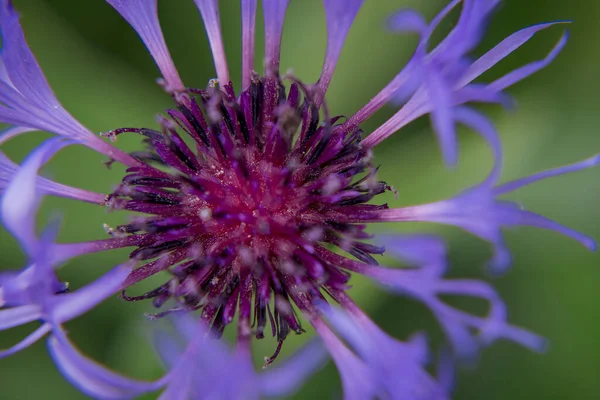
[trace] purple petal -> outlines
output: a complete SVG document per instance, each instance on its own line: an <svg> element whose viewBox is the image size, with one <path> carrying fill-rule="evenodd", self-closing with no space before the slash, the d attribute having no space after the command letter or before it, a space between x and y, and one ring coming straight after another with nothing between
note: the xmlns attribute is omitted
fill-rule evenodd
<svg viewBox="0 0 600 400"><path fill-rule="evenodd" d="M95 204L99 204L103 202L106 196L103 194L93 192L83 189L81 189L58 183L46 178L37 176L36 181L36 185L40 192L44 194L58 196L91 203ZM0 151L0 193L4 192L9 183L19 169L19 166L14 163L10 160Z"/></svg>
<svg viewBox="0 0 600 400"><path fill-rule="evenodd" d="M388 336L360 311L354 309L346 312L334 307L325 306L320 308L327 320L334 329L350 346L359 355L378 389L387 395L382 397L403 398L430 398L443 399L447 397L436 382L423 368L423 363L427 358L427 349L426 342L421 334L408 343L403 343Z"/></svg>
<svg viewBox="0 0 600 400"><path fill-rule="evenodd" d="M547 342L540 337L520 328L513 327L506 322L506 306L491 287L484 282L473 280L447 280L437 277L430 277L418 272L394 269L374 268L366 273L385 288L414 298L424 303L437 317L457 354L463 358L475 358L480 345L488 345L499 338L506 338L537 351L544 351ZM450 306L440 299L438 295L451 295L481 298L489 302L490 308L486 317L475 316ZM470 330L476 329L480 336L475 336Z"/></svg>
<svg viewBox="0 0 600 400"><path fill-rule="evenodd" d="M45 336L51 329L50 324L44 324L20 342L12 347L8 349L4 350L0 350L0 359L13 355L22 350L30 346Z"/></svg>
<svg viewBox="0 0 600 400"><path fill-rule="evenodd" d="M322 365L326 354L319 342L313 342L276 368L261 374L256 373L253 368L248 342L243 343L239 342L233 352L222 343L212 338L209 331L202 320L196 320L188 315L171 318L179 334L187 344L182 350L181 342L163 334L156 336L155 344L162 358L171 369L166 380L167 388L160 398L166 400L196 398L200 396L204 399L258 399L261 395L274 396L285 396L294 391L308 376Z"/></svg>
<svg viewBox="0 0 600 400"><path fill-rule="evenodd" d="M223 390L228 384L231 388L233 379L240 381L247 379L247 374L239 374L240 363L237 363L221 343L210 337L208 328L204 326L203 321L197 320L188 315L176 316L171 319L177 329L178 334L182 336L187 345L182 352L179 348L178 342L172 338L156 337L155 345L164 362L171 367L166 389L161 396L160 400L183 399L193 398L194 393L201 393L206 398L211 398L211 392Z"/></svg>
<svg viewBox="0 0 600 400"><path fill-rule="evenodd" d="M323 68L318 82L319 90L314 99L317 106L321 103L329 86L346 37L351 26L364 0L323 0L325 11L327 27L327 46Z"/></svg>
<svg viewBox="0 0 600 400"><path fill-rule="evenodd" d="M358 126L382 107L386 103L413 93L418 89L414 87L416 83L421 83L422 73L422 65L427 48L427 44L429 37L440 23L462 0L453 0L432 20L422 37L414 56L411 60L390 83L353 116L349 120L344 126ZM411 118L414 114L414 109L409 112L404 110L406 106L382 126L372 133L363 141L363 145L367 145L372 147L383 140L403 126L426 112L421 113ZM435 49L441 49L439 44Z"/></svg>
<svg viewBox="0 0 600 400"><path fill-rule="evenodd" d="M261 393L266 396L283 396L295 392L309 377L323 366L328 358L328 354L325 350L321 341L317 339L313 339L289 358L283 361L280 366L273 368L267 370L259 376L260 384L262 388Z"/></svg>
<svg viewBox="0 0 600 400"><path fill-rule="evenodd" d="M470 65L469 67L457 85L458 86L465 86L495 65L500 61L527 42L538 32L556 24L567 23L567 21L556 21L558 22L545 23L536 25L519 30L506 38Z"/></svg>
<svg viewBox="0 0 600 400"><path fill-rule="evenodd" d="M254 68L255 40L256 11L257 7L257 0L241 0L242 30L242 89L247 88L251 82L252 72Z"/></svg>
<svg viewBox="0 0 600 400"><path fill-rule="evenodd" d="M75 318L85 313L110 296L122 289L125 280L133 268L130 264L124 264L114 268L106 274L89 284L74 292L61 295L57 297L53 312L53 317L61 323Z"/></svg>
<svg viewBox="0 0 600 400"><path fill-rule="evenodd" d="M289 0L263 0L262 4L264 16L265 34L265 75L277 76L279 72L280 56L280 50L283 27L283 23Z"/></svg>
<svg viewBox="0 0 600 400"><path fill-rule="evenodd" d="M0 34L2 38L2 47L1 56L4 68L3 80L9 79L8 84L17 90L25 98L35 106L42 109L62 108L52 91L25 39L19 20L19 16L14 9L10 0L2 0L0 8Z"/></svg>
<svg viewBox="0 0 600 400"><path fill-rule="evenodd" d="M595 156L581 162L547 171L493 188L492 184L497 173L493 172L484 182L463 192L454 198L434 203L404 208L380 210L364 218L361 222L408 221L426 221L454 225L466 230L494 244L494 257L489 264L494 272L504 272L511 262L510 253L503 241L501 228L505 226L521 226L526 225L555 231L572 238L578 241L591 250L596 250L597 244L592 238L557 223L545 217L525 210L517 204L496 199L497 196L510 192L538 180L595 166L600 162L600 156ZM483 119L478 117L479 121L472 118L476 114L470 114L470 120L463 120L481 131L490 130L490 125L486 129ZM485 135L491 135L491 131Z"/></svg>
<svg viewBox="0 0 600 400"><path fill-rule="evenodd" d="M499 2L499 0L464 0L462 10L459 19L455 27L451 31L430 53L430 57L438 62L451 63L458 61L467 53L475 48L480 41L487 26L487 20L491 11ZM434 32L430 29L429 36Z"/></svg>
<svg viewBox="0 0 600 400"><path fill-rule="evenodd" d="M21 306L0 310L0 330L4 330L31 322L40 319L42 316L42 311L39 305L23 305Z"/></svg>
<svg viewBox="0 0 600 400"><path fill-rule="evenodd" d="M596 166L600 164L600 153L594 156L582 161L564 166L544 171L500 185L493 189L495 195L498 196L506 194L535 182L552 177L578 171Z"/></svg>
<svg viewBox="0 0 600 400"><path fill-rule="evenodd" d="M421 34L421 40L413 57L401 73L364 107L356 114L350 118L347 124L357 126L376 111L385 102L404 104L406 95L403 91L397 95L396 91L402 89L396 81L402 76L406 82L419 83L422 87L412 90L412 96L397 113L371 133L363 142L364 146L373 147L400 129L421 116L430 112L433 125L438 136L446 165L454 165L458 159L455 124L457 118L456 107L469 102L487 102L510 105L509 98L500 91L526 77L549 64L560 51L566 42L565 35L545 59L526 65L489 84L470 84L470 82L531 38L535 33L557 23L548 23L524 29L510 36L475 62L469 60L466 54L478 44L487 25L487 18L494 7L498 4L498 0L465 0L458 23L444 39L432 50L427 53L428 41L435 28L460 1L450 2L425 29L422 20L414 12L406 11L397 15L399 28L417 31ZM491 127L480 123L481 117L468 117L466 121L463 114L460 121L479 131L488 141L492 138L488 133L492 132ZM422 71L422 79L416 79L418 75L414 73L408 76L408 66L414 64L416 71ZM497 153L498 146L492 145L493 152ZM401 95L401 102L393 100ZM492 172L497 175L499 167Z"/></svg>
<svg viewBox="0 0 600 400"><path fill-rule="evenodd" d="M437 364L436 369L436 379L443 390L447 393L452 393L455 387L456 382L455 361L451 353L448 348L442 348L439 355Z"/></svg>
<svg viewBox="0 0 600 400"><path fill-rule="evenodd" d="M332 357L337 367L341 379L344 392L344 399L349 400L356 400L371 399L383 394L382 388L378 387L376 377L373 376L367 365L349 350L333 333L327 326L320 321L316 321L313 325Z"/></svg>
<svg viewBox="0 0 600 400"><path fill-rule="evenodd" d="M23 133L34 131L36 130L33 128L24 127L20 126L15 126L4 130L0 132L0 146L7 141Z"/></svg>
<svg viewBox="0 0 600 400"><path fill-rule="evenodd" d="M409 62L395 78L381 91L356 113L341 127L357 127L361 124L388 102L396 100L398 104L402 104L420 87L422 80L422 72L420 67L414 59ZM362 142L363 146L373 147L383 139L379 139L390 129L393 129L395 122L390 119L383 125L367 136ZM375 132L381 132L376 135Z"/></svg>
<svg viewBox="0 0 600 400"><path fill-rule="evenodd" d="M377 241L386 247L386 253L398 258L412 266L418 267L422 270L432 275L439 276L445 272L447 265L446 256L446 247L444 241L437 236L425 234L407 236L393 235L388 235L378 236Z"/></svg>
<svg viewBox="0 0 600 400"><path fill-rule="evenodd" d="M57 282L53 272L48 270L49 266L47 263L35 263L17 273L12 273L8 276L3 277L0 290L2 300L0 302L3 306L12 307L25 306L44 307L49 294L55 293L52 289ZM44 245L37 246L38 250L43 250ZM32 258L36 258L40 251L37 252Z"/></svg>
<svg viewBox="0 0 600 400"><path fill-rule="evenodd" d="M412 9L406 9L393 13L388 19L387 24L390 29L396 32L413 32L423 36L425 35L428 27L428 25L421 13Z"/></svg>
<svg viewBox="0 0 600 400"><path fill-rule="evenodd" d="M66 378L83 392L92 397L106 399L125 399L135 397L144 393L157 390L164 383L160 381L154 382L148 382L133 380L122 376L98 364L79 353L58 326L48 341L49 350L58 367Z"/></svg>
<svg viewBox="0 0 600 400"><path fill-rule="evenodd" d="M420 46L425 48L428 44L428 41L430 37L437 28L443 19L447 17L454 8L464 0L453 0L448 4L434 17L430 23L426 32L423 36L421 40ZM452 42L446 38L432 51L435 52L443 52L446 48L448 43ZM456 28L449 34L452 35L452 32L455 32Z"/></svg>
<svg viewBox="0 0 600 400"><path fill-rule="evenodd" d="M180 78L169 52L161 29L159 24L157 6L157 0L106 0L110 5L116 9L138 34L152 56L165 80L167 90L176 92L184 90L184 86Z"/></svg>
<svg viewBox="0 0 600 400"><path fill-rule="evenodd" d="M451 103L450 88L439 73L438 71L431 70L426 73L425 82L431 107L431 120L438 137L444 160L447 165L452 166L457 163L458 151L456 136L456 129L454 123L453 114L451 108Z"/></svg>
<svg viewBox="0 0 600 400"><path fill-rule="evenodd" d="M227 84L230 82L229 75L223 43L221 34L221 30L218 0L194 0L201 13L207 33L212 52L212 54L218 79L222 86Z"/></svg>
<svg viewBox="0 0 600 400"><path fill-rule="evenodd" d="M0 103L0 121L8 124L53 132L64 136L81 139L96 144L101 141L66 112L53 93L36 60L26 42L19 20L19 16L15 11L9 0L0 0L0 35L2 39L2 49L0 53Z"/></svg>
<svg viewBox="0 0 600 400"><path fill-rule="evenodd" d="M597 242L592 238L547 218L535 213L521 209L520 205L512 204L507 202L503 204L502 211L507 210L506 215L501 216L504 218L503 224L507 226L516 225L526 225L549 230L555 231L571 238L579 242L590 250L595 252L597 249Z"/></svg>
<svg viewBox="0 0 600 400"><path fill-rule="evenodd" d="M486 180L487 183L494 184L499 178L502 167L502 145L499 137L492 123L484 115L466 107L457 107L454 111L454 117L456 121L465 125L477 132L486 140L493 154L493 167Z"/></svg>
<svg viewBox="0 0 600 400"><path fill-rule="evenodd" d="M568 40L568 31L565 32L550 53L543 59L528 64L509 73L489 84L490 89L498 91L502 90L522 80L536 72L544 68L552 62L565 46Z"/></svg>
<svg viewBox="0 0 600 400"><path fill-rule="evenodd" d="M29 255L33 255L36 246L35 223L35 217L40 198L39 190L36 186L38 168L44 165L57 151L75 142L58 138L48 140L27 157L22 166L6 189L2 198L2 221L5 226L20 242Z"/></svg>

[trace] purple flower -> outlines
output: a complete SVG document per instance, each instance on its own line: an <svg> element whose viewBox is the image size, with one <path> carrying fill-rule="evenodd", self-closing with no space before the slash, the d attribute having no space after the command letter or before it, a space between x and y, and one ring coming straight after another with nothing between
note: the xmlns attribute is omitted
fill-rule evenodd
<svg viewBox="0 0 600 400"><path fill-rule="evenodd" d="M391 16L387 24L393 31L418 33L420 41L410 61L374 98L348 119L328 114L325 98L345 40L363 0L323 0L327 26L327 46L322 72L317 82L304 82L298 77L280 74L281 39L288 0L263 0L265 54L263 75L255 72L254 58L257 0L241 0L242 24L241 91L235 92L224 51L218 0L195 0L212 50L216 76L205 89L185 87L167 49L158 21L157 0L106 0L138 33L162 73L159 83L173 99L175 105L158 118L157 127L118 127L101 135L114 141L124 133L140 134L145 149L127 154L84 128L58 103L26 42L16 13L8 0L0 0L1 65L0 72L0 121L12 126L0 136L0 144L17 135L36 130L51 131L60 137L44 143L19 167L0 152L0 187L3 191L2 214L3 224L19 240L30 259L30 267L1 277L0 325L4 329L37 319L44 323L35 333L2 355L15 353L50 332L49 348L63 374L86 394L100 398L128 398L164 387L162 398L255 398L290 394L322 363L325 347L340 371L345 398L449 399L452 379L451 357L441 357L437 377L426 370L430 357L422 334L403 342L384 334L352 301L347 292L352 274L363 274L387 289L424 303L440 322L456 357L475 358L480 348L503 338L541 352L545 340L508 322L505 305L490 285L478 280L444 278L447 266L444 241L430 235L393 236L382 239L385 246L374 245L366 229L368 224L393 221L425 221L456 225L494 244L493 269L503 272L511 261L500 228L526 224L563 233L595 250L594 240L499 197L537 180L598 165L599 157L499 185L503 154L499 136L486 116L470 107L471 102L510 104L505 89L549 64L566 44L566 32L545 58L519 68L488 84L473 81L540 31L563 22L534 25L514 33L473 62L469 54L478 45L497 0L452 0L429 24L415 10L403 10ZM449 200L403 208L377 203L377 195L394 189L379 179L371 158L378 144L413 120L429 113L446 164L458 162L456 124L462 124L481 135L493 151L494 167L484 181ZM150 300L160 311L151 318L197 311L200 319L174 318L183 340L158 335L157 346L170 371L154 382L141 382L117 375L80 354L60 327L118 290L126 301ZM54 244L55 227L38 239L34 229L35 210L42 194L60 196L136 213L128 223L106 229L109 238L88 242ZM64 146L85 145L126 166L126 174L112 193L102 194L68 186L37 176L42 165ZM54 271L62 262L79 255L128 247L133 248L128 261L89 285L67 294ZM319 337L287 361L262 373L254 372L250 359L252 338L262 339L269 330L278 342L273 355L265 359L265 368L275 361L289 333L304 333L301 316L313 326ZM440 296L450 295L485 299L490 305L487 316L473 315L446 303ZM462 8L457 24L441 42L430 50L430 36L447 15L460 4ZM365 136L359 126L386 104L399 105L394 116ZM165 270L170 278L154 289L133 297L127 289ZM237 318L237 342L231 351L215 340ZM376 257L387 250L412 268L396 269L379 266ZM327 305L327 297L341 307Z"/></svg>
<svg viewBox="0 0 600 400"><path fill-rule="evenodd" d="M263 397L282 396L294 391L317 369L321 367L326 359L327 354L320 341L312 340L280 365L265 370L259 374L254 369L248 347L239 343L234 349L230 349L214 338L207 326L191 318L180 316L173 319L177 330L177 335L171 335L161 332L156 336L157 347L165 363L169 366L171 378L160 399L170 400L194 398L211 399L258 399Z"/></svg>

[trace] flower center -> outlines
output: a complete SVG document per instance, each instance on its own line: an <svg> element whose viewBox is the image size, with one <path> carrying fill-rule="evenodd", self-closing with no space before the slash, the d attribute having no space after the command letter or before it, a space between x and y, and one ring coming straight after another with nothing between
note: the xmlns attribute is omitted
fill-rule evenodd
<svg viewBox="0 0 600 400"><path fill-rule="evenodd" d="M131 274L126 284L130 286L160 271L168 270L173 277L159 288L140 296L122 296L129 301L152 298L158 308L171 298L177 305L166 312L202 309L202 318L210 323L218 336L238 312L240 323L240 335L262 337L268 319L280 345L290 331L303 332L292 304L308 316L314 315L313 300L323 298L323 290L346 290L349 273L325 258L326 247L336 246L363 261L376 264L371 254L381 254L384 250L360 241L369 238L362 226L353 224L351 216L383 207L365 203L389 188L384 182L377 181L369 152L361 146L361 130L342 130L338 117L321 116L308 91L299 83L292 83L287 91L278 79L255 77L251 85L237 97L230 86L189 91L198 98L184 97L175 109L167 110L168 117L159 117L160 131L143 128L120 128L105 135L113 138L124 132L137 132L145 137L147 151L132 153L140 162L140 166L129 169L120 186L105 200L108 207L144 213L127 224L108 231L112 236L125 237L135 248L130 257L146 262ZM178 133L185 132L186 140Z"/></svg>

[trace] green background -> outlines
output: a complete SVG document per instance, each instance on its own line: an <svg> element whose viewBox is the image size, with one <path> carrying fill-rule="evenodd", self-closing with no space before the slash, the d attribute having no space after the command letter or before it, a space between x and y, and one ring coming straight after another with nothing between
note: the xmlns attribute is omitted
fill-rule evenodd
<svg viewBox="0 0 600 400"><path fill-rule="evenodd" d="M526 228L507 231L505 236L515 258L513 270L502 278L488 279L481 266L490 255L489 245L457 229L424 223L389 227L401 231L439 232L449 239L452 276L480 277L492 281L511 309L511 321L546 336L552 342L548 353L540 355L503 341L484 352L476 368L461 368L455 399L519 399L590 399L600 397L600 323L598 255L555 233ZM517 111L506 112L496 107L486 107L502 136L506 154L505 180L592 156L600 147L598 100L600 81L598 77L600 2L588 0L506 0L498 11L478 52L490 47L520 27L547 20L572 19L570 44L550 67L508 90L519 101ZM173 104L154 82L158 72L136 35L110 6L99 0L13 0L23 17L23 25L29 42L59 99L74 116L96 133L124 126L153 126L155 115ZM442 199L481 179L489 168L491 156L477 134L460 131L461 154L459 166L453 170L445 169L427 119L423 119L400 131L375 151L382 177L399 190L399 199L387 198L391 205L400 206ZM393 35L382 28L386 14L400 7L414 6L430 18L445 2L438 0L367 0L349 35L327 98L332 113L351 115L399 71L416 42L414 37ZM146 339L151 325L141 314L150 309L149 303L126 303L113 297L89 314L67 324L72 338L87 354L121 372L143 378L156 378L162 370ZM600 239L598 203L600 170L595 169L538 183L510 196L527 207ZM186 86L204 87L214 72L201 20L191 0L161 0L160 17L170 49ZM84 398L56 371L42 341L21 353L0 361L0 399L71 399ZM323 11L319 0L293 0L286 17L281 70L293 69L296 76L308 83L318 78L325 47L325 28ZM434 344L442 337L434 320L422 305L383 293L366 281L354 278L352 295L385 330L402 339L415 330L428 330ZM68 148L52 161L45 173L62 182L106 193L119 181L124 171L117 166L108 172L102 165L103 157L85 148ZM101 208L66 200L46 199L39 217L44 222L52 212L63 216L62 242L103 238L102 222L115 225L126 219L125 213L107 213ZM60 271L75 289L123 261L127 253L122 251L75 259ZM560 35L563 25L543 32L485 76L491 79L526 62L543 57ZM238 1L221 0L221 13L231 77L239 82L240 27ZM331 364L309 382L295 398L340 398L338 373ZM24 258L16 242L5 232L0 232L1 268L22 268ZM49 134L33 133L13 140L3 149L18 162ZM6 348L34 328L33 324L0 334L0 348ZM369 133L395 110L390 106L362 127ZM258 359L271 353L275 342L266 339L255 347ZM125 136L117 145L129 151L139 147L139 139ZM303 342L309 334L286 341L286 353ZM262 42L262 19L258 19L258 43ZM482 305L468 301L464 305L477 311ZM441 29L449 30L453 23L450 18Z"/></svg>

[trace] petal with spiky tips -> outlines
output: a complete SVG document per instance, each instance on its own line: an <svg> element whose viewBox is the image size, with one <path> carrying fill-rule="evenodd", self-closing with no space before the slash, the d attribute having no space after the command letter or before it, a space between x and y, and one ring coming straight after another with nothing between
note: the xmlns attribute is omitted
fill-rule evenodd
<svg viewBox="0 0 600 400"><path fill-rule="evenodd" d="M483 34L489 14L497 4L498 0L482 1L469 1L465 0L457 25L434 49L427 53L428 42L433 31L440 22L458 2L452 2L425 27L422 19L418 13L404 10L391 18L389 27L404 31L413 31L420 34L421 39L414 56L404 69L382 91L354 116L349 119L348 124L357 124L373 113L384 103L388 101L404 103L407 97L412 94L409 101L392 117L368 136L362 143L367 146L374 146L404 126L427 113L431 113L432 123L437 134L445 163L453 166L457 161L456 121L455 108L469 102L489 102L506 104L506 96L502 94L502 90L548 65L557 55L566 43L567 35L563 36L547 57L517 69L489 84L471 84L473 80L523 44L540 31L561 22L546 23L523 29L510 36L473 63L466 56L479 42ZM422 85L417 90L416 85Z"/></svg>
<svg viewBox="0 0 600 400"><path fill-rule="evenodd" d="M568 21L556 21L558 22L543 23L528 27L520 30L510 35L503 40L471 64L465 72L456 86L463 86L468 84L495 65L514 51L530 40L534 35L540 31L559 24L568 23Z"/></svg>
<svg viewBox="0 0 600 400"><path fill-rule="evenodd" d="M569 173L596 166L600 163L600 156L597 155L580 162L536 174L505 184L493 187L497 173L493 171L484 182L463 192L454 198L424 205L376 211L373 215L359 219L364 222L403 221L423 221L434 222L458 226L494 244L494 256L489 265L494 273L502 273L510 266L511 260L510 253L503 240L501 228L520 225L552 230L574 239L592 251L596 251L597 245L592 238L538 214L525 210L519 205L509 201L498 200L495 198L542 179Z"/></svg>
<svg viewBox="0 0 600 400"><path fill-rule="evenodd" d="M32 345L39 340L45 336L52 329L49 323L45 323L29 335L24 339L15 345L8 349L0 351L0 359L13 355L23 350Z"/></svg>
<svg viewBox="0 0 600 400"><path fill-rule="evenodd" d="M57 326L53 330L53 334L48 341L48 348L58 367L66 378L83 392L95 398L110 399L129 399L158 389L164 384L161 380L154 382L137 381L120 375L91 360L80 353L69 340L61 328Z"/></svg>
<svg viewBox="0 0 600 400"><path fill-rule="evenodd" d="M3 310L0 310L0 330L8 329L34 321L38 319L42 316L41 306L32 304L30 305L24 305Z"/></svg>
<svg viewBox="0 0 600 400"><path fill-rule="evenodd" d="M437 383L425 370L423 366L427 359L427 347L425 339L422 335L417 335L408 342L404 343L390 337L382 331L367 317L354 306L349 304L350 310L345 312L338 308L326 306L321 308L324 315L335 331L351 346L364 362L366 367L371 371L370 375L375 376L377 387L383 389L390 398L399 399L407 398L416 399L443 399L449 397Z"/></svg>
<svg viewBox="0 0 600 400"><path fill-rule="evenodd" d="M254 67L255 43L256 9L257 11L257 0L241 0L242 30L242 89L247 88L250 84Z"/></svg>
<svg viewBox="0 0 600 400"><path fill-rule="evenodd" d="M194 0L202 16L207 33L219 82L223 86L229 83L230 79L223 43L221 31L221 27L218 0Z"/></svg>
<svg viewBox="0 0 600 400"><path fill-rule="evenodd" d="M126 21L130 24L140 37L149 51L162 74L165 82L165 87L167 91L174 92L182 91L184 87L168 50L158 19L157 0L107 0L108 3L117 10Z"/></svg>
<svg viewBox="0 0 600 400"><path fill-rule="evenodd" d="M557 43L545 58L538 60L516 69L502 77L489 84L489 89L500 91L524 79L547 66L555 59L565 46L568 40L568 31L566 30Z"/></svg>
<svg viewBox="0 0 600 400"><path fill-rule="evenodd" d="M263 8L265 28L265 75L270 76L277 76L279 72L281 42L283 30L283 24L289 0L263 0Z"/></svg>
<svg viewBox="0 0 600 400"><path fill-rule="evenodd" d="M2 198L2 221L5 226L20 242L29 255L33 255L35 251L36 238L35 233L35 217L40 198L39 190L36 186L37 176L38 169L44 164L57 152L61 149L73 143L72 141L68 141L61 138L57 138L48 140L29 156L18 171L14 178L8 186Z"/></svg>
<svg viewBox="0 0 600 400"><path fill-rule="evenodd" d="M75 318L85 313L110 296L122 289L123 284L126 278L132 270L132 264L124 264L116 267L95 281L71 293L64 294L58 297L55 301L52 312L54 318L61 323Z"/></svg>
<svg viewBox="0 0 600 400"><path fill-rule="evenodd" d="M385 394L382 387L379 387L377 379L372 373L364 361L351 352L344 344L322 321L314 321L313 325L333 359L337 367L342 383L344 394L344 399L349 400L358 400L375 398Z"/></svg>
<svg viewBox="0 0 600 400"><path fill-rule="evenodd" d="M473 280L446 280L442 278L429 276L419 271L408 271L395 269L377 268L372 268L364 274L375 280L384 288L413 298L422 302L435 314L459 357L470 359L476 357L480 345L488 345L500 338L505 338L537 351L543 351L546 347L546 341L542 338L523 329L509 325L506 321L506 306L491 287L484 282ZM440 299L438 295L448 295L465 296L481 298L488 301L490 305L490 309L486 317L475 316L450 306ZM476 329L480 334L476 337L471 333L471 329Z"/></svg>
<svg viewBox="0 0 600 400"><path fill-rule="evenodd" d="M10 131L10 136L33 130L47 131L66 137L84 141L88 146L96 150L128 165L135 165L136 161L131 157L101 140L71 116L61 105L53 93L40 67L27 44L19 20L19 16L12 6L10 0L0 0L0 35L2 39L2 50L0 54L0 108L0 122L15 125L16 129ZM0 139L0 143L6 140L7 132Z"/></svg>
<svg viewBox="0 0 600 400"><path fill-rule="evenodd" d="M83 201L95 204L101 204L107 195L96 193L83 189L73 187L59 183L43 177L36 177L36 186L42 194L64 197L76 200ZM19 166L6 157L1 151L0 153L0 193L4 192L8 185L19 170Z"/></svg>
<svg viewBox="0 0 600 400"><path fill-rule="evenodd" d="M387 21L387 25L393 32L403 32L416 33L422 36L426 34L428 27L428 25L421 13L412 9L404 9L392 14Z"/></svg>
<svg viewBox="0 0 600 400"><path fill-rule="evenodd" d="M325 95L330 83L345 40L349 30L364 0L323 0L325 11L327 26L327 46L323 68L318 83L319 90L316 94L314 99L316 106L320 105Z"/></svg>
<svg viewBox="0 0 600 400"><path fill-rule="evenodd" d="M418 265L421 269L434 276L441 276L447 269L446 248L444 241L438 236L428 234L400 236L391 234L378 236L377 241L386 247L386 254L391 255L405 262L410 265Z"/></svg>
<svg viewBox="0 0 600 400"><path fill-rule="evenodd" d="M52 91L38 63L26 42L19 20L19 16L9 0L3 0L0 9L0 33L2 37L2 52L1 57L3 69L0 77L7 85L12 88L32 105L40 109L62 108Z"/></svg>
<svg viewBox="0 0 600 400"><path fill-rule="evenodd" d="M317 339L313 339L308 343L304 344L302 348L289 358L284 361L281 366L269 369L259 375L261 390L262 394L269 397L283 396L295 392L309 377L323 366L328 358L328 355L321 340Z"/></svg>

